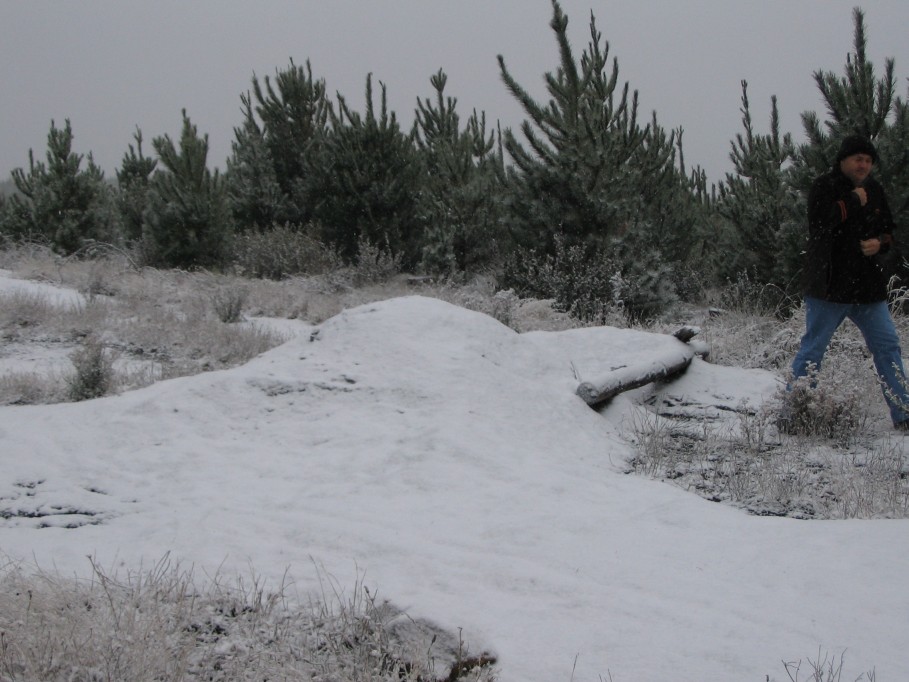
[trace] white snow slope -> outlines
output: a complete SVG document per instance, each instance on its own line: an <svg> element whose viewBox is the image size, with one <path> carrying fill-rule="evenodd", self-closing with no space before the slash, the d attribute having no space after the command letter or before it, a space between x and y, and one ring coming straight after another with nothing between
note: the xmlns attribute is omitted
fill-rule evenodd
<svg viewBox="0 0 909 682"><path fill-rule="evenodd" d="M165 556L208 573L255 573L277 588L286 573L301 594L316 588L321 570L353 589L358 579L412 615L462 633L471 649L496 653L502 682L632 681L785 679L781 662L844 652L849 680L874 667L879 682L909 680L909 521L808 521L755 517L658 482L625 473L629 413L651 387L621 395L600 415L575 395L579 377L600 375L614 366L644 360L677 341L668 336L610 328L518 334L489 317L425 297L405 297L349 310L313 329L301 322L298 336L240 368L159 382L142 390L82 403L0 408L0 553L17 561L68 574L89 574L88 555L112 570L146 569ZM777 388L777 378L765 372L715 366L698 360L665 391L715 403L762 402Z"/></svg>

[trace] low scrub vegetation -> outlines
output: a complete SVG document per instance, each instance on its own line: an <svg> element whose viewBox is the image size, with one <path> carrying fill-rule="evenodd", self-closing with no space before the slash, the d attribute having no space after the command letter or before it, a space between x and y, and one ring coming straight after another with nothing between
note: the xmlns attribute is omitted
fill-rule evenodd
<svg viewBox="0 0 909 682"><path fill-rule="evenodd" d="M473 652L464 640L430 623L411 619L389 603L379 600L360 581L348 592L321 571L322 594L315 600L296 598L284 584L271 591L256 577L231 583L217 576L200 588L192 572L181 569L165 558L149 571L121 576L108 573L92 561L92 578L79 580L45 572L28 572L11 564L0 569L0 678L3 682L123 680L197 680L235 682L271 679L298 680L341 680L413 682L433 680L487 682L494 679L496 657L484 651Z"/></svg>
<svg viewBox="0 0 909 682"><path fill-rule="evenodd" d="M909 518L909 476L900 436L875 437L867 433L856 433L847 444L810 436L779 436L775 426L775 411L766 406L755 409L741 405L736 422L719 425L704 421L696 425L679 421L642 409L632 423L633 435L639 449L629 465L633 471L670 482L713 501L732 504L759 515L788 516L803 519L881 518Z"/></svg>

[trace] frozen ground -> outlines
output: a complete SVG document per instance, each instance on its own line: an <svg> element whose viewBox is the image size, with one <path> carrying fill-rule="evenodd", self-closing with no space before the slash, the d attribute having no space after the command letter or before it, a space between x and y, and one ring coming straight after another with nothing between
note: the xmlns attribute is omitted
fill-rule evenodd
<svg viewBox="0 0 909 682"><path fill-rule="evenodd" d="M24 564L81 576L92 572L88 556L112 572L151 567L164 555L209 574L254 573L278 588L286 573L301 596L317 588L320 570L353 589L358 579L411 614L462 633L471 650L496 653L502 682L625 681L786 679L781 661L845 652L845 680L875 668L878 682L909 680L909 589L909 521L809 521L751 516L659 482L627 474L629 416L654 388L636 389L597 414L574 394L579 380L643 359L678 342L667 336L609 328L517 334L493 319L434 299L406 297L351 309L316 327L294 321L291 340L241 367L166 381L120 395L75 404L0 407L0 553ZM714 404L761 403L777 389L777 378L765 372L714 366L696 359L685 376L663 391ZM35 286L1 278L2 286Z"/></svg>

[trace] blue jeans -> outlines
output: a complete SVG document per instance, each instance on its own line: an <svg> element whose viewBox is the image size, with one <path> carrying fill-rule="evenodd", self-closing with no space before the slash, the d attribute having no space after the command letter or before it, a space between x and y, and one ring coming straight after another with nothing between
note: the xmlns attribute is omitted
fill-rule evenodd
<svg viewBox="0 0 909 682"><path fill-rule="evenodd" d="M806 297L806 331L801 340L801 345L791 367L794 380L806 375L812 366L819 370L822 360L833 334L847 317L859 328L872 355L875 368L879 377L883 382L882 388L894 425L909 418L909 413L889 395L887 389L900 399L904 406L909 406L909 393L906 383L899 338L886 302L862 304L834 303L815 298Z"/></svg>

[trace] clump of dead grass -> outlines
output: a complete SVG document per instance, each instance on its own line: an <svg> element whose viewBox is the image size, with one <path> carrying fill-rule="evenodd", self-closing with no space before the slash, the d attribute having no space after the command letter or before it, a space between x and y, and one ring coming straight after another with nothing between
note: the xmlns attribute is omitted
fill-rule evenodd
<svg viewBox="0 0 909 682"><path fill-rule="evenodd" d="M809 657L795 661L782 661L785 671L790 682L840 682L844 680L854 680L854 682L875 682L877 678L875 668L861 674L856 678L848 677L844 678L845 652L841 652L839 656L834 655L819 648L817 655L813 658ZM802 675L804 667L804 676Z"/></svg>

